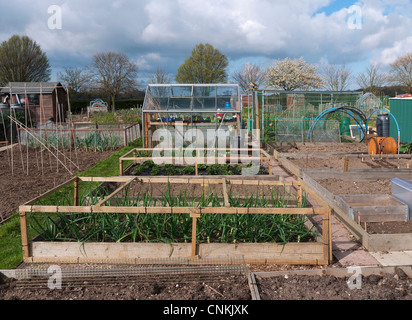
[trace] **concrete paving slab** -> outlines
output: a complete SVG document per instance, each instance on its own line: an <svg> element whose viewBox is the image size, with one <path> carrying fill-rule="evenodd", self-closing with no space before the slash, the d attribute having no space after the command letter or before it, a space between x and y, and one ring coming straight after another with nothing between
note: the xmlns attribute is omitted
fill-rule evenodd
<svg viewBox="0 0 412 320"><path fill-rule="evenodd" d="M349 240L340 240L342 241L337 240L333 240L332 243L332 250L346 251L347 250L356 250L360 249L361 246L357 243Z"/></svg>
<svg viewBox="0 0 412 320"><path fill-rule="evenodd" d="M343 267L350 266L379 266L380 264L378 260L374 257L367 251L362 249L356 250L347 250L343 251L339 250L333 250L333 254L335 257Z"/></svg>
<svg viewBox="0 0 412 320"><path fill-rule="evenodd" d="M408 265L412 265L412 251L406 251L408 252L400 251L393 251L391 252L371 252L370 254L383 266L395 266Z"/></svg>

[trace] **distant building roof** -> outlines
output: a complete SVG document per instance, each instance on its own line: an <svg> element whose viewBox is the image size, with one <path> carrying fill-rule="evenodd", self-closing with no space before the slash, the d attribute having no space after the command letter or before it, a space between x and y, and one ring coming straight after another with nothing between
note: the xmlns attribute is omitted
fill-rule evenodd
<svg viewBox="0 0 412 320"><path fill-rule="evenodd" d="M45 94L49 94L53 92L56 87L62 86L60 82L10 82L7 86L2 88L0 92L3 93L10 93L10 90L14 94L23 94L25 93L30 94L39 93L41 92Z"/></svg>

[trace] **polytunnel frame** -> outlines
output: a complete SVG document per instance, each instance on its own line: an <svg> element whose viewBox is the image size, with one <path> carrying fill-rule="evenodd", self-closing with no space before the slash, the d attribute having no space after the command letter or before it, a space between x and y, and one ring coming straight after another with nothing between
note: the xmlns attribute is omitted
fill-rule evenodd
<svg viewBox="0 0 412 320"><path fill-rule="evenodd" d="M335 108L330 108L322 112L315 118L308 131L307 138L308 141L312 141L312 136L313 130L316 125L321 118L323 116L327 114L338 110L342 111L346 113L354 119L358 126L358 130L360 138L360 142L361 141L365 138L365 133L363 132L362 121L358 115L351 114L350 110L346 110L345 107L333 107ZM357 116L359 120L356 120L355 115Z"/></svg>

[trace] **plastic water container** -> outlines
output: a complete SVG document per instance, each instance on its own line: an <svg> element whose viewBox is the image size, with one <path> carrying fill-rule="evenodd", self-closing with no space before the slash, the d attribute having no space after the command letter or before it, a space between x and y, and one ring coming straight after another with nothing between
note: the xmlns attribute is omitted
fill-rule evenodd
<svg viewBox="0 0 412 320"><path fill-rule="evenodd" d="M231 108L230 102L226 102L225 107L226 108Z"/></svg>
<svg viewBox="0 0 412 320"><path fill-rule="evenodd" d="M389 137L390 135L390 121L389 116L388 114L384 114L382 115L378 115L376 123L377 132L377 136L380 137Z"/></svg>
<svg viewBox="0 0 412 320"><path fill-rule="evenodd" d="M346 117L342 119L340 126L340 130L342 135L350 135L350 127L349 129L350 122L350 118L348 117Z"/></svg>

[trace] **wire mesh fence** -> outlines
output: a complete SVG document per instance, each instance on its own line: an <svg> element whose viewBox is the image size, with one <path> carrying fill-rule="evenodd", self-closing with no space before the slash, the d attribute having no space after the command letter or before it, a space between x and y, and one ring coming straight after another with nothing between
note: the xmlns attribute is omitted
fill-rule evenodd
<svg viewBox="0 0 412 320"><path fill-rule="evenodd" d="M242 256L237 257L227 257L208 259L189 258L181 259L174 258L164 259L155 258L149 259L136 259L134 263L126 262L115 264L99 263L89 264L70 264L66 263L58 264L43 263L29 264L24 264L17 269L9 270L0 270L0 276L4 276L8 278L17 280L16 286L26 288L46 288L49 284L51 278L59 278L63 287L86 286L91 285L96 286L127 281L132 281L135 283L152 281L161 282L166 282L175 281L178 276L180 282L188 282L221 278L225 276L247 275L248 269Z"/></svg>
<svg viewBox="0 0 412 320"><path fill-rule="evenodd" d="M272 130L267 130L266 136L268 141L283 143L294 143L317 142L321 142L340 143L341 141L339 120L319 120L315 122L313 119L278 119L267 126Z"/></svg>
<svg viewBox="0 0 412 320"><path fill-rule="evenodd" d="M128 142L136 140L140 137L140 127L138 123L128 124L122 124L97 124L57 125L50 125L37 128L19 128L19 143L26 146L33 147L39 147L44 146L63 149L74 148L83 149L87 151L92 150L100 150L101 151L116 148L120 146L126 146Z"/></svg>

